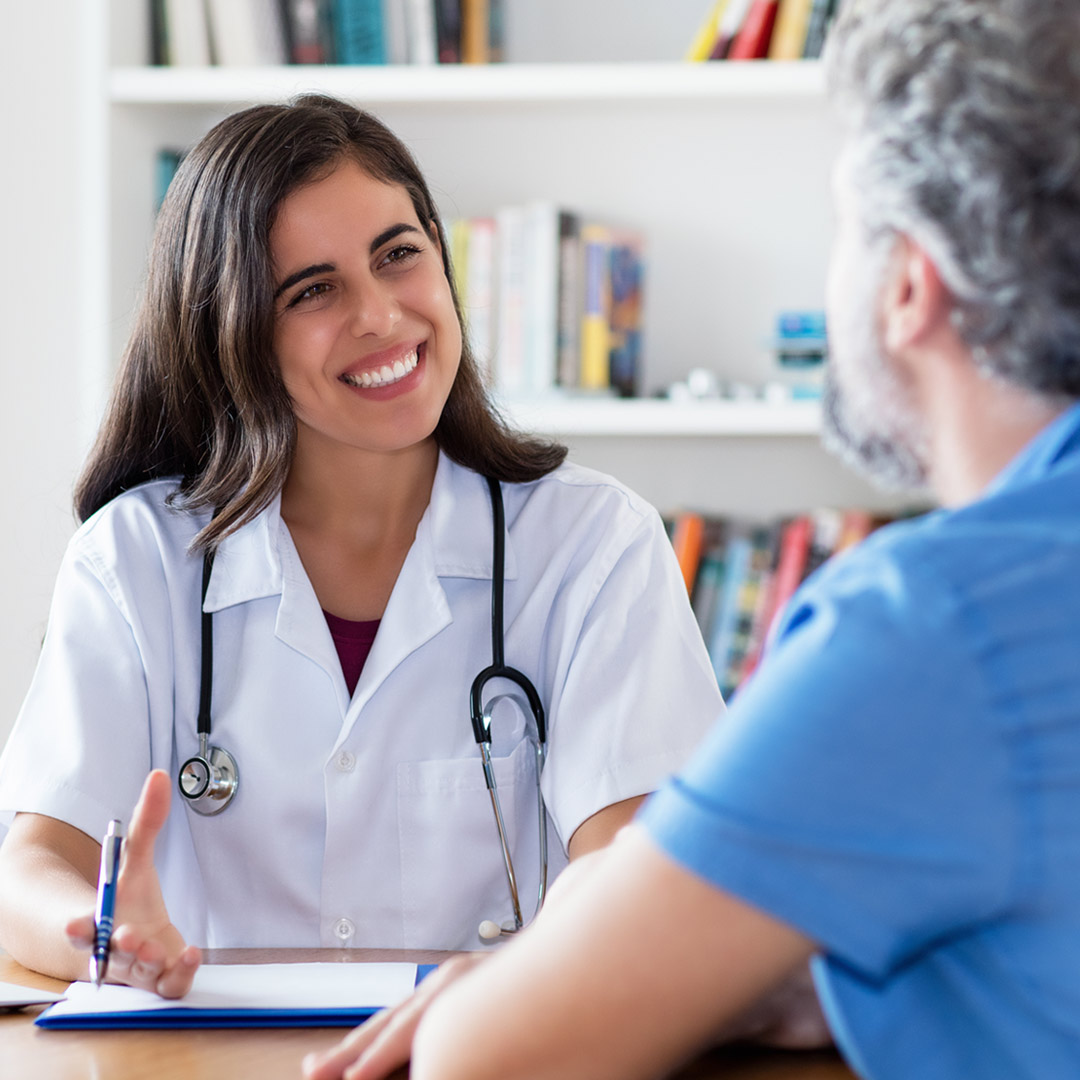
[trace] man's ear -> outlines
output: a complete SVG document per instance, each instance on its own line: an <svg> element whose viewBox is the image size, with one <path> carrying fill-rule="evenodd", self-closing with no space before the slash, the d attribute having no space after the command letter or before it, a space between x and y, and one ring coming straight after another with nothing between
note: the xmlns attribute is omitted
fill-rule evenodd
<svg viewBox="0 0 1080 1080"><path fill-rule="evenodd" d="M900 235L893 251L882 294L882 335L886 350L893 356L921 342L948 323L952 306L951 294L944 284L935 264L923 247L906 235Z"/></svg>

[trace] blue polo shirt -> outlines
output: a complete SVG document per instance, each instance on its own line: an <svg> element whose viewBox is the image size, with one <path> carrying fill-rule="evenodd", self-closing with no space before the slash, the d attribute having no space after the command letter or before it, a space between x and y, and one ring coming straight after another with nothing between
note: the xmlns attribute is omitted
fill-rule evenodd
<svg viewBox="0 0 1080 1080"><path fill-rule="evenodd" d="M821 947L813 966L819 994L840 1050L860 1076L877 1080L1018 1080L1080 1077L1080 405L1061 415L1021 452L976 503L882 530L811 578L789 604L765 662L682 774L649 801L643 822L663 850L696 874L800 930Z"/></svg>

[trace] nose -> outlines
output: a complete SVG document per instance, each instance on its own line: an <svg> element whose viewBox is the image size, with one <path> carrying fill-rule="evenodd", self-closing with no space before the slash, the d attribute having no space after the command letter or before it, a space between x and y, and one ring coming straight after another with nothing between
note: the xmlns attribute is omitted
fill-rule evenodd
<svg viewBox="0 0 1080 1080"><path fill-rule="evenodd" d="M368 281L355 299L352 307L349 331L358 338L370 335L381 337L387 336L392 333L402 316L401 308L391 286L377 279Z"/></svg>

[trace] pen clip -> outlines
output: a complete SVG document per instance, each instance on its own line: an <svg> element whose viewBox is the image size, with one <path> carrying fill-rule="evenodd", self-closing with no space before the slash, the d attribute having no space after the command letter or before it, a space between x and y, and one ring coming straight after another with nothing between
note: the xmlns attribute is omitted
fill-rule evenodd
<svg viewBox="0 0 1080 1080"><path fill-rule="evenodd" d="M120 831L122 824L118 819L110 821L105 839L101 868L103 883L111 885L115 883L119 867L119 856L121 848L122 836Z"/></svg>

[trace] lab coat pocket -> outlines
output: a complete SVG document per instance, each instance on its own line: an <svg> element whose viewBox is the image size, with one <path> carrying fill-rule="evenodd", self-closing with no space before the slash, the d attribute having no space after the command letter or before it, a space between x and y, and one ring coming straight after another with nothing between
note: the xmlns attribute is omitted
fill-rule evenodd
<svg viewBox="0 0 1080 1080"><path fill-rule="evenodd" d="M398 813L401 855L404 947L455 949L480 948L479 924L488 918L501 924L512 920L512 907L494 814L478 750L474 758L403 763L397 767ZM509 756L492 759L525 918L531 917L539 880L534 752L529 741L522 740Z"/></svg>

